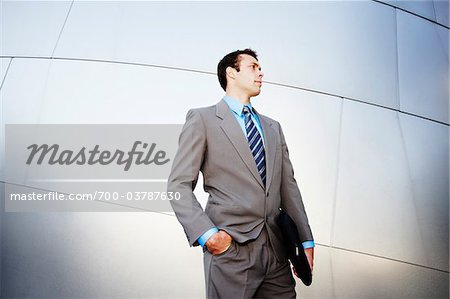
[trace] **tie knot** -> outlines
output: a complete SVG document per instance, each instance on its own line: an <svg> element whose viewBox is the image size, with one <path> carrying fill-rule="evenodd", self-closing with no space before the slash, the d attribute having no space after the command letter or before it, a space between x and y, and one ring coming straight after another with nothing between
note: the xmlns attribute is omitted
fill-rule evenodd
<svg viewBox="0 0 450 299"><path fill-rule="evenodd" d="M249 107L244 105L243 110L244 115L251 114L250 108Z"/></svg>

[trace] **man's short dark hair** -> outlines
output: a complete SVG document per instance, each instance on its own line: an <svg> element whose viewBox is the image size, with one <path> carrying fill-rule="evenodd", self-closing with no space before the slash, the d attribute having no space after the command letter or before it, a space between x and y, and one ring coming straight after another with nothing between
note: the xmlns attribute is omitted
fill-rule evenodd
<svg viewBox="0 0 450 299"><path fill-rule="evenodd" d="M245 54L249 55L253 57L258 61L256 52L251 49L247 48L248 49L234 51L226 55L222 58L218 64L217 69L217 73L219 81L220 84L223 89L226 90L227 83L226 72L227 67L231 67L237 70L238 71L240 71L239 65L240 61L241 60L240 55Z"/></svg>

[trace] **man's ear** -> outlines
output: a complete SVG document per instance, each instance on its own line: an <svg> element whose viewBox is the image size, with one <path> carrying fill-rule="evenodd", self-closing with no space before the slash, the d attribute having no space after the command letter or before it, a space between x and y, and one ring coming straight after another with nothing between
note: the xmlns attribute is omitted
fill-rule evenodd
<svg viewBox="0 0 450 299"><path fill-rule="evenodd" d="M236 69L233 68L229 66L229 67L226 68L226 73L227 77L229 77L233 79L235 79L236 75L236 71L237 73Z"/></svg>

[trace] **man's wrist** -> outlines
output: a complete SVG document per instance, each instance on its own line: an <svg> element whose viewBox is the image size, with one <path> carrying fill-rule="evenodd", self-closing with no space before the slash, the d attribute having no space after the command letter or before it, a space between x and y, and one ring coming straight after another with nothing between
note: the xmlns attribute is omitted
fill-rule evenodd
<svg viewBox="0 0 450 299"><path fill-rule="evenodd" d="M315 247L315 244L313 240L310 240L303 242L302 245L304 249L311 248Z"/></svg>
<svg viewBox="0 0 450 299"><path fill-rule="evenodd" d="M202 235L197 240L199 244L203 247L204 247L209 238L213 235L219 231L217 227L213 227L207 231Z"/></svg>

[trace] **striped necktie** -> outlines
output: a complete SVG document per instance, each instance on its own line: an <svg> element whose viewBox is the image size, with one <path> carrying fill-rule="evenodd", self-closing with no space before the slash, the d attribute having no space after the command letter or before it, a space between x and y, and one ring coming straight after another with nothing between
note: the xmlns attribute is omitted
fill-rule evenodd
<svg viewBox="0 0 450 299"><path fill-rule="evenodd" d="M247 137L249 144L250 149L254 158L259 173L265 186L266 182L266 173L265 152L263 143L262 138L255 124L251 118L251 114L250 110L248 106L244 106L243 111L245 118L245 125Z"/></svg>

